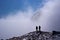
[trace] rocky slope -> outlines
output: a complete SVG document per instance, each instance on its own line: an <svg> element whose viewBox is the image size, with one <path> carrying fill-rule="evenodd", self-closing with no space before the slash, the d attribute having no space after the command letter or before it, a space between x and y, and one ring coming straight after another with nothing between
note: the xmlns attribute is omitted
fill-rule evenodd
<svg viewBox="0 0 60 40"><path fill-rule="evenodd" d="M28 33L19 37L15 37L8 39L5 40L60 40L60 34L53 34L53 32L48 32L38 31L34 31L29 33Z"/></svg>

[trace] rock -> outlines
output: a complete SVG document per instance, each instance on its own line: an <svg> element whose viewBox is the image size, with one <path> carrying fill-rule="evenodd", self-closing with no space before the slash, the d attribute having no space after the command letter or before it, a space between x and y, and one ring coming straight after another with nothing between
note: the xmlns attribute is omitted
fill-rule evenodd
<svg viewBox="0 0 60 40"><path fill-rule="evenodd" d="M11 40L60 40L60 36L58 35L52 35L52 32L48 32L38 31L39 32L34 31L29 33L28 33L19 37L15 37L8 39Z"/></svg>

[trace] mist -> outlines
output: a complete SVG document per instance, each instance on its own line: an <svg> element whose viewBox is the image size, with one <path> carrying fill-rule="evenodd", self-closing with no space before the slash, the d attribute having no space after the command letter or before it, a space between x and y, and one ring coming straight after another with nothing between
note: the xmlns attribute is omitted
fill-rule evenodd
<svg viewBox="0 0 60 40"><path fill-rule="evenodd" d="M59 3L60 5L60 0L51 0L47 1L45 4L44 2L44 6L42 8L38 8L36 11L32 11L34 10L30 7L26 10L28 11L23 11L25 12L18 10L20 11L17 11L15 15L9 14L11 15L9 15L5 18L1 18L0 21L0 38L6 38L4 39L9 38L16 36L20 36L24 34L28 33L32 31L35 31L35 26L39 26L40 25L41 26L41 30L44 31L51 31L55 30L56 31L60 31L60 7ZM14 13L16 12L12 12L10 13Z"/></svg>

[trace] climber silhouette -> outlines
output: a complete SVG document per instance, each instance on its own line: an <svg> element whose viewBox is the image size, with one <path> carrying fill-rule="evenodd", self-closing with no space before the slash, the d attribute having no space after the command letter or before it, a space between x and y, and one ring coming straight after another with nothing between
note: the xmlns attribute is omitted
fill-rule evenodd
<svg viewBox="0 0 60 40"><path fill-rule="evenodd" d="M41 33L41 26L37 27L39 26L36 26L36 31L37 33Z"/></svg>
<svg viewBox="0 0 60 40"><path fill-rule="evenodd" d="M41 31L41 26L39 26L39 31Z"/></svg>
<svg viewBox="0 0 60 40"><path fill-rule="evenodd" d="M38 26L36 26L36 31L38 31Z"/></svg>

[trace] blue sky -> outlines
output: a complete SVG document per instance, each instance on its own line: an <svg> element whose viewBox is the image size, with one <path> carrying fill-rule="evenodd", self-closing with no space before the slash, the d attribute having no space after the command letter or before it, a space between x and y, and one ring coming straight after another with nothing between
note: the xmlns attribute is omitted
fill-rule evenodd
<svg viewBox="0 0 60 40"><path fill-rule="evenodd" d="M44 5L41 4L45 1L41 0L0 0L0 18L4 17L10 14L8 13L11 12L12 12L20 10L22 11L26 11L28 9L26 8L30 6L34 9L32 10L35 10L40 7Z"/></svg>
<svg viewBox="0 0 60 40"><path fill-rule="evenodd" d="M35 11L40 8L43 7L43 2L46 2L43 0L0 0L0 39L3 38L3 39L6 38L4 39L9 38L15 36L19 36L26 33L31 31L34 30L33 27L32 28L33 22L32 23L31 18L34 13L33 11ZM24 31L23 29L24 27ZM11 15L12 14L14 15Z"/></svg>
<svg viewBox="0 0 60 40"><path fill-rule="evenodd" d="M39 26L40 25L41 26L41 30L44 31L49 31L56 30L60 30L60 0L0 0L0 39L3 38L4 39L13 37L18 36L20 36L30 32L35 31L35 26Z"/></svg>

